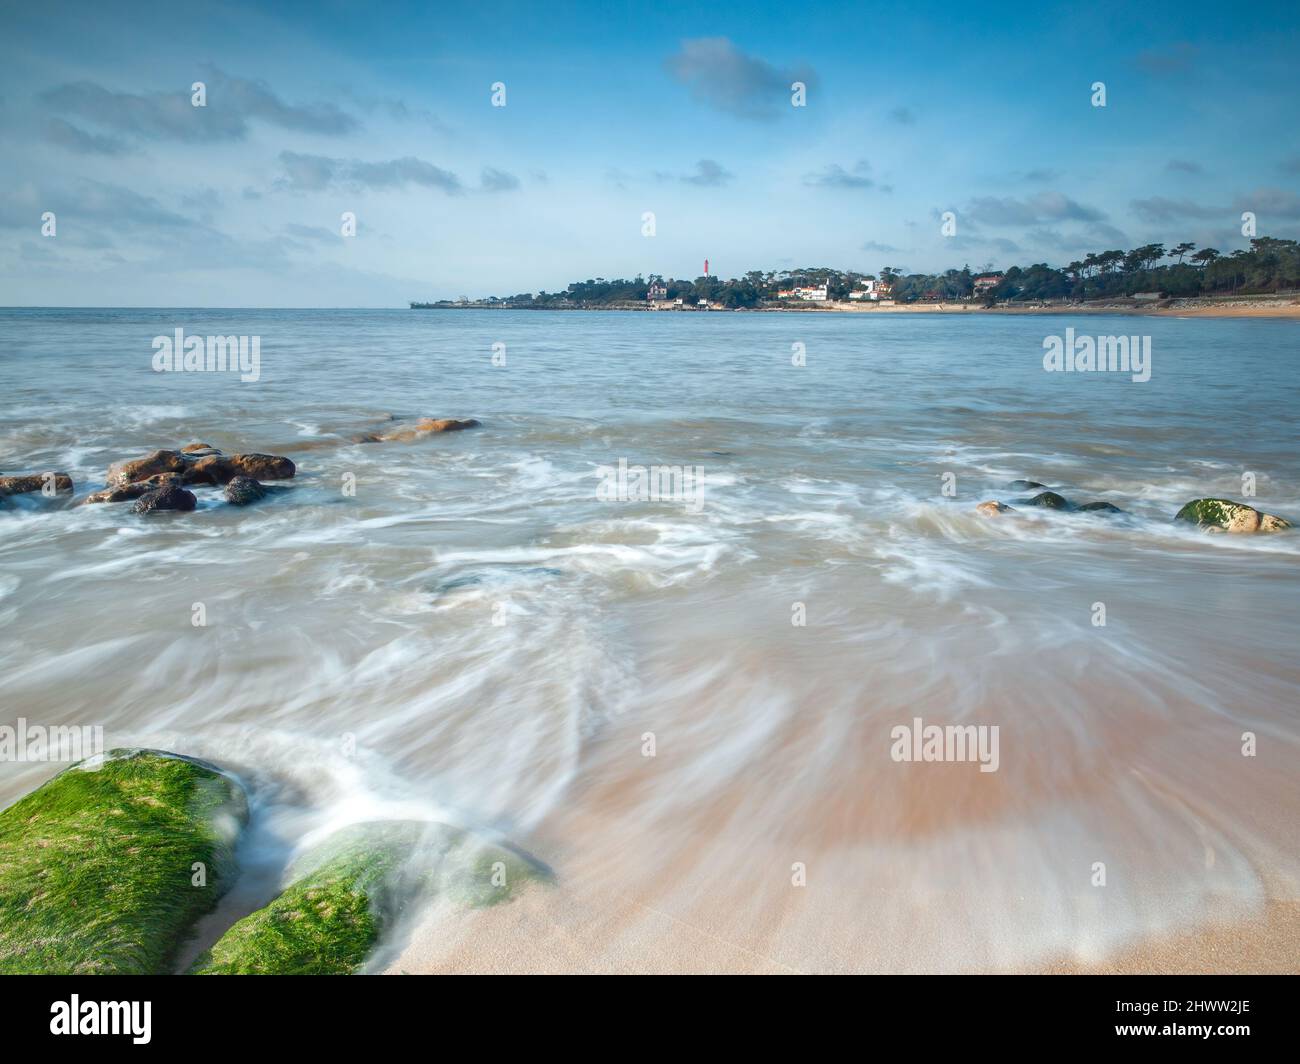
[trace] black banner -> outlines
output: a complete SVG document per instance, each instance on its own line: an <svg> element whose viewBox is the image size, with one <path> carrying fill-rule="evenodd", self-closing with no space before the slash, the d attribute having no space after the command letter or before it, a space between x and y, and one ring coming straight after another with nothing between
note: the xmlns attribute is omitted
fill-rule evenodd
<svg viewBox="0 0 1300 1064"><path fill-rule="evenodd" d="M850 1031L858 1046L938 1049L1142 1047L1176 1055L1230 1054L1294 1044L1294 984L1282 978L1257 976L1131 977L867 976L824 981L770 976L708 991L680 980L644 977L622 979L487 977L326 978L16 977L0 979L0 1005L6 1048L94 1048L111 1042L130 1051L208 1050L228 1047L380 1051L383 1044L417 1038L425 1030L477 1044L489 1055L498 1036L506 1049L521 1037L556 1049L577 1040L591 1050L621 1051L607 1040L620 1025L648 1050L658 1041L665 1052L715 1041L732 1049L751 1038L769 1050L788 1045L792 1051Z"/></svg>

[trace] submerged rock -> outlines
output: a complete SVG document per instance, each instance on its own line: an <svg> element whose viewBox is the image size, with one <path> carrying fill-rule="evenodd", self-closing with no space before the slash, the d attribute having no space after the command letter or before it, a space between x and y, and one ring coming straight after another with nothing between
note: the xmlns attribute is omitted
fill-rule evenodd
<svg viewBox="0 0 1300 1064"><path fill-rule="evenodd" d="M1102 501L1095 501L1080 505L1077 509L1080 512L1089 512L1107 514L1124 514L1126 512L1110 503Z"/></svg>
<svg viewBox="0 0 1300 1064"><path fill-rule="evenodd" d="M530 582L565 576L564 571L555 567L502 565L493 568L465 571L456 576L445 579L427 588L433 595L444 595L469 589L498 585L516 581Z"/></svg>
<svg viewBox="0 0 1300 1064"><path fill-rule="evenodd" d="M979 503L975 508L976 512L984 516L997 516L1009 512L1014 512L1014 508L998 501L991 500Z"/></svg>
<svg viewBox="0 0 1300 1064"><path fill-rule="evenodd" d="M74 488L71 478L68 474L60 472L38 473L40 474L0 476L0 496L23 494L35 492L44 493L47 482L52 484L55 494L67 494L73 492Z"/></svg>
<svg viewBox="0 0 1300 1064"><path fill-rule="evenodd" d="M1050 491L1044 491L1027 500L1018 500L1025 505L1047 508L1057 510L1067 510L1072 509L1070 502L1058 493Z"/></svg>
<svg viewBox="0 0 1300 1064"><path fill-rule="evenodd" d="M340 832L290 870L290 885L271 903L234 924L192 967L191 974L353 974L364 965L383 933L409 900L434 894L465 906L484 906L506 900L528 882L548 878L547 871L523 856L446 825L405 821L362 823Z"/></svg>
<svg viewBox="0 0 1300 1064"><path fill-rule="evenodd" d="M120 461L110 465L106 477L106 484L111 487L125 484L144 479L158 473L180 473L186 469L187 461L180 451L158 450L141 458Z"/></svg>
<svg viewBox="0 0 1300 1064"><path fill-rule="evenodd" d="M155 750L116 750L74 765L0 813L0 974L163 974L199 917L212 909L234 879L233 846L248 813L244 793L237 782L206 763Z"/></svg>
<svg viewBox="0 0 1300 1064"><path fill-rule="evenodd" d="M1274 532L1292 527L1291 523L1282 518L1259 511L1247 505L1224 499L1206 498L1191 501L1183 506L1175 516L1175 520L1191 522L1206 530L1234 533Z"/></svg>
<svg viewBox="0 0 1300 1064"><path fill-rule="evenodd" d="M1011 482L1008 486L1012 490L1026 491L1045 488L1046 486L1035 481L1020 479Z"/></svg>
<svg viewBox="0 0 1300 1064"><path fill-rule="evenodd" d="M225 487L224 494L227 501L233 505L248 505L261 499L267 495L266 490L257 480L247 476L240 475L234 477Z"/></svg>
<svg viewBox="0 0 1300 1064"><path fill-rule="evenodd" d="M144 514L160 511L176 511L185 512L194 511L196 504L196 498L193 493L177 485L170 484L146 492L138 498L132 508L133 513Z"/></svg>
<svg viewBox="0 0 1300 1064"><path fill-rule="evenodd" d="M469 429L481 426L481 422L476 419L435 419L425 418L419 420L413 425L395 428L380 434L369 433L356 438L355 442L408 442L428 435Z"/></svg>

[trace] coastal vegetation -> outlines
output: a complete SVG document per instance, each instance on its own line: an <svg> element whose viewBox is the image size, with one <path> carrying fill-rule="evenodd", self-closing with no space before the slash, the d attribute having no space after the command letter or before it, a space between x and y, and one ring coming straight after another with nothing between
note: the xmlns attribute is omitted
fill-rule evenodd
<svg viewBox="0 0 1300 1064"><path fill-rule="evenodd" d="M383 933L410 900L434 895L461 906L481 907L509 899L520 886L545 877L542 869L514 852L479 841L467 833L441 824L398 821L359 824L338 833L291 871L291 884L271 903L237 922L193 965L192 974L353 974L365 964Z"/></svg>
<svg viewBox="0 0 1300 1064"><path fill-rule="evenodd" d="M182 946L239 875L236 843L248 818L248 802L241 783L215 766L191 758L156 750L116 750L75 764L0 813L0 974L164 974L173 971ZM348 974L361 969L392 922L411 902L436 898L456 909L485 907L512 899L526 884L549 881L550 871L529 857L458 828L428 821L361 822L341 830L294 863L286 877L288 885L268 904L233 924L189 969L193 974Z"/></svg>
<svg viewBox="0 0 1300 1064"><path fill-rule="evenodd" d="M826 301L846 301L867 282L879 280L890 286L894 302L975 301L990 306L1000 303L1124 299L1144 292L1179 298L1203 296L1269 294L1300 288L1300 241L1258 236L1250 240L1250 247L1226 254L1185 241L1172 246L1151 243L1127 251L1116 249L1092 253L1059 267L1038 263L976 274L968 265L934 274L909 272L887 265L874 274L818 266L779 271L752 271L733 279L702 275L691 280L653 275L622 279L598 278L572 282L563 292L524 293L475 301L473 305L532 308L608 307L646 302L653 285L663 285L665 302L695 307L701 300L727 309L752 308L781 302L792 289L826 287Z"/></svg>
<svg viewBox="0 0 1300 1064"><path fill-rule="evenodd" d="M248 812L241 785L214 767L195 760L151 750L117 750L69 768L0 813L0 974L156 974L169 972L176 952L200 916L211 910L234 879L233 845Z"/></svg>

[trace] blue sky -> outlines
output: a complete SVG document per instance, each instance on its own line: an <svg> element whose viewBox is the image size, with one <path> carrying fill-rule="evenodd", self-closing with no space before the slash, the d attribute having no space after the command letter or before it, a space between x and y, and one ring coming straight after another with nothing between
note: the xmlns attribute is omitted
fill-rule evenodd
<svg viewBox="0 0 1300 1064"><path fill-rule="evenodd" d="M0 304L13 305L399 306L409 299L561 289L569 280L654 273L696 277L706 256L722 276L803 265L918 269L1070 261L1088 251L1185 240L1227 251L1243 245L1240 212L1254 210L1261 235L1300 237L1300 10L1293 4L966 4L952 12L863 5L533 4L53 4L0 13ZM807 107L790 106L791 81L807 83ZM190 106L192 82L207 84L207 107ZM356 237L339 235L343 211L357 215ZM57 235L41 236L43 212L55 212ZM494 82L506 84L506 107L491 106ZM1096 81L1106 83L1106 107L1091 106ZM942 212L955 212L956 235L941 233ZM641 235L645 211L655 213L655 236Z"/></svg>

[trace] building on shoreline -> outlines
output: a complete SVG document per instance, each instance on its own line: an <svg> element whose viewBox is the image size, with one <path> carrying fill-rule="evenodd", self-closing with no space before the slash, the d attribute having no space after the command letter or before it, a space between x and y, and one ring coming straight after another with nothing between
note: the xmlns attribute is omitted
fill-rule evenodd
<svg viewBox="0 0 1300 1064"><path fill-rule="evenodd" d="M828 283L824 282L819 286L795 287L791 289L777 291L777 299L797 298L804 301L821 302L828 300Z"/></svg>
<svg viewBox="0 0 1300 1064"><path fill-rule="evenodd" d="M892 286L884 281L871 278L857 282L862 286L849 293L850 300L864 300L877 301L890 296L892 292Z"/></svg>

